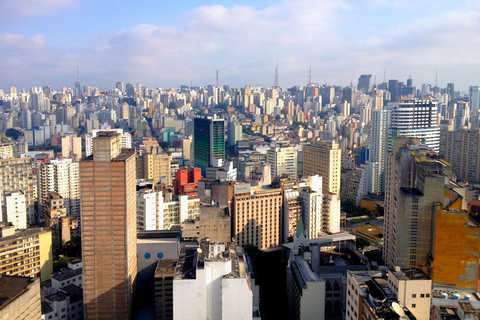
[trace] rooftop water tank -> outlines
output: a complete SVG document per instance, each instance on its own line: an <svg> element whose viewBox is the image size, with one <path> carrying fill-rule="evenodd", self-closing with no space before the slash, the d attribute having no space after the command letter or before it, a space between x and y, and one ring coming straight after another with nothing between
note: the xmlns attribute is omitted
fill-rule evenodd
<svg viewBox="0 0 480 320"><path fill-rule="evenodd" d="M456 293L453 294L453 299L458 300L460 300L460 294Z"/></svg>
<svg viewBox="0 0 480 320"><path fill-rule="evenodd" d="M467 294L464 295L464 300L471 301L471 295Z"/></svg>
<svg viewBox="0 0 480 320"><path fill-rule="evenodd" d="M441 299L447 299L448 298L448 294L444 292L442 293L441 294Z"/></svg>

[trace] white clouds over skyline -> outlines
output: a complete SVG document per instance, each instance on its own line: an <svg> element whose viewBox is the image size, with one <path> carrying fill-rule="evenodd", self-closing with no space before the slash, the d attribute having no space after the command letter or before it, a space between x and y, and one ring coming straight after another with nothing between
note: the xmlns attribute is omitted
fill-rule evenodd
<svg viewBox="0 0 480 320"><path fill-rule="evenodd" d="M80 67L81 79L84 84L106 89L112 88L116 81L140 82L146 86L177 87L181 84L201 85L215 83L215 71L219 70L221 83L239 87L245 84L269 86L273 84L275 64L279 61L279 81L281 86L305 85L311 63L314 82L342 85L348 85L355 69L354 85L360 73L376 74L378 83L382 81L384 67L388 78L405 81L410 71L415 85L435 81L435 68L439 70L439 86L445 86L447 82L455 82L457 89L466 90L468 85L479 85L480 61L476 57L480 49L480 13L477 6L470 2L452 10L428 10L433 2L414 3L406 1L371 0L360 6L357 2L323 0L319 1L302 0L298 1L286 1L260 9L242 5L227 7L220 5L205 5L180 13L175 23L140 23L122 30L97 30L97 37L87 45L64 47L52 45L48 34L29 35L0 32L0 89L15 85L21 88L50 85L56 88L74 85L76 65ZM57 0L42 0L51 4Z"/></svg>

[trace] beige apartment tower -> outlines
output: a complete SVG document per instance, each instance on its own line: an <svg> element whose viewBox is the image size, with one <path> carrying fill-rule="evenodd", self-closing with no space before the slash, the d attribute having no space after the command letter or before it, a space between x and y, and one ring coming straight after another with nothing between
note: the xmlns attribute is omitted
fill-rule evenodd
<svg viewBox="0 0 480 320"><path fill-rule="evenodd" d="M153 180L154 184L161 182L165 183L167 185L171 185L171 160L169 155L165 153L160 154L146 154L143 156L144 164L144 178L146 179Z"/></svg>
<svg viewBox="0 0 480 320"><path fill-rule="evenodd" d="M84 270L84 306L86 319L128 319L132 317L132 299L137 273L136 220L136 206L135 155L133 149L122 149L122 138L120 133L111 132L100 132L93 140L93 155L84 159L80 162L82 220L82 243Z"/></svg>
<svg viewBox="0 0 480 320"><path fill-rule="evenodd" d="M337 142L323 140L319 138L320 139L315 140L309 145L303 146L304 159L303 176L307 176L320 175L322 178L322 190L338 194L340 193L341 160L341 150Z"/></svg>

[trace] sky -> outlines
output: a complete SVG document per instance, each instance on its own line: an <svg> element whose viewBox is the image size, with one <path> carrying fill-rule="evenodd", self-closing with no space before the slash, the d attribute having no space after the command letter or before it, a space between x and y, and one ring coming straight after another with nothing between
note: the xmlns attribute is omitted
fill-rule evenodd
<svg viewBox="0 0 480 320"><path fill-rule="evenodd" d="M248 85L273 86L277 60L279 85L286 88L307 83L310 67L313 83L347 86L353 80L355 86L361 74L372 74L380 84L384 78L405 81L410 75L418 88L424 83L435 84L436 77L440 88L453 81L456 90L466 91L470 85L480 85L480 0L461 1L413 0L357 0L215 1L77 0L0 0L0 88L6 91L12 84L19 89L49 85L53 88L73 87L78 66L82 84L97 87L101 90L114 88L117 81L139 83L146 87L167 88L188 85L200 86L216 83L216 73L218 69L220 86L226 84L239 88Z"/></svg>

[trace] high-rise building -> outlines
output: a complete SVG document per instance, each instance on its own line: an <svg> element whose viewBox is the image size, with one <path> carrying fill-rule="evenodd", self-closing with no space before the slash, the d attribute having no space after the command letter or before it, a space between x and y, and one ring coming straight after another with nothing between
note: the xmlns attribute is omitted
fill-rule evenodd
<svg viewBox="0 0 480 320"><path fill-rule="evenodd" d="M341 173L341 150L339 144L334 141L328 141L320 139L316 139L309 145L303 146L304 160L303 176L321 175L322 179L322 190L339 194L340 191Z"/></svg>
<svg viewBox="0 0 480 320"><path fill-rule="evenodd" d="M85 315L87 319L107 318L118 319L128 319L132 317L132 298L136 280L137 268L136 217L136 179L135 153L133 149L122 149L122 139L120 133L109 131L97 133L97 137L93 139L93 156L85 158L80 162L82 224L82 243L84 270L84 295Z"/></svg>
<svg viewBox="0 0 480 320"><path fill-rule="evenodd" d="M442 133L443 137L440 149L440 154L447 162L451 164L452 169L458 179L468 181L480 181L480 165L478 159L480 159L480 129L468 130L444 131Z"/></svg>
<svg viewBox="0 0 480 320"><path fill-rule="evenodd" d="M371 145L369 157L371 158L367 163L367 168L369 175L369 192L377 194L384 192L385 188L385 172L386 158L388 147L388 131L390 127L391 115L391 110L373 110L372 114Z"/></svg>
<svg viewBox="0 0 480 320"><path fill-rule="evenodd" d="M210 166L214 166L214 159L220 159L225 160L225 138L224 119L215 115L211 116L207 116L194 118L193 154L194 166L200 168L203 176L206 176L206 168Z"/></svg>
<svg viewBox="0 0 480 320"><path fill-rule="evenodd" d="M393 148L393 142L396 137L405 137L418 138L437 153L439 151L440 139L440 128L438 125L438 102L430 100L410 100L412 101L393 102L388 104L388 110L391 110L391 118L389 134L389 148Z"/></svg>
<svg viewBox="0 0 480 320"><path fill-rule="evenodd" d="M144 179L152 180L154 184L161 182L168 186L172 185L171 176L171 160L169 155L165 153L160 154L147 154L143 155L144 167Z"/></svg>
<svg viewBox="0 0 480 320"><path fill-rule="evenodd" d="M285 175L290 177L293 179L297 179L297 151L292 147L273 147L267 151L267 163L270 165L271 175L272 178L280 177Z"/></svg>
<svg viewBox="0 0 480 320"><path fill-rule="evenodd" d="M6 276L1 276L0 281L1 286L0 293L3 300L0 306L0 319L42 319L42 310L40 297L40 280L28 277Z"/></svg>
<svg viewBox="0 0 480 320"><path fill-rule="evenodd" d="M124 84L123 82L117 82L116 84L116 88L121 92L124 92L125 91Z"/></svg>
<svg viewBox="0 0 480 320"><path fill-rule="evenodd" d="M470 86L469 89L469 98L471 110L472 112L480 110L480 86Z"/></svg>
<svg viewBox="0 0 480 320"><path fill-rule="evenodd" d="M361 75L358 80L357 90L362 90L363 88L364 93L367 94L371 92L372 88L372 75L370 74L363 74L365 75Z"/></svg>
<svg viewBox="0 0 480 320"><path fill-rule="evenodd" d="M13 158L13 147L11 143L0 143L0 158Z"/></svg>
<svg viewBox="0 0 480 320"><path fill-rule="evenodd" d="M80 184L79 163L75 162L71 159L56 159L42 165L37 171L37 188L40 217L43 217L45 202L50 192L56 192L62 197L65 205L68 216L77 220L78 224L81 225L80 204Z"/></svg>
<svg viewBox="0 0 480 320"><path fill-rule="evenodd" d="M25 196L25 202L27 217L27 224L32 225L36 222L34 201L35 203L34 194L34 186L33 171L31 165L31 158L26 157L24 158L12 158L0 159L0 190L3 192L22 191ZM4 197L0 197L3 206Z"/></svg>
<svg viewBox="0 0 480 320"><path fill-rule="evenodd" d="M384 260L389 267L399 266L403 268L419 268L429 275L435 283L448 283L460 287L477 287L479 262L478 257L480 250L480 226L470 218L466 209L466 202L462 195L466 192L457 183L452 181L455 177L451 170L450 164L441 159L426 146L418 144L419 140L403 138L395 140L394 151L388 152L388 160L386 181L384 235Z"/></svg>
<svg viewBox="0 0 480 320"><path fill-rule="evenodd" d="M250 188L241 191L239 187L238 190L234 191L232 217L232 235L238 245L251 244L263 250L280 244L281 236L282 210L282 202L283 198L281 189L273 189L265 190L259 189L250 194Z"/></svg>
<svg viewBox="0 0 480 320"><path fill-rule="evenodd" d="M396 100L397 102L397 97L399 97L399 81L397 80L389 80L388 83L388 91L390 92L391 96L391 101L395 102Z"/></svg>
<svg viewBox="0 0 480 320"><path fill-rule="evenodd" d="M85 135L85 145L86 155L87 157L93 154L93 140L91 139L95 138L100 131L113 131L121 134L122 138L122 148L131 148L132 146L131 134L127 132L124 132L123 129L119 128L111 129L112 128L108 128L104 129L93 129L90 134Z"/></svg>
<svg viewBox="0 0 480 320"><path fill-rule="evenodd" d="M21 191L16 191L14 192L6 192L3 194L4 200L4 204L0 211L3 215L3 221L12 223L15 227L15 229L27 229L27 218L25 202L25 194Z"/></svg>
<svg viewBox="0 0 480 320"><path fill-rule="evenodd" d="M242 134L242 125L237 121L230 121L228 125L228 144L231 146L235 146L237 141L241 141L243 139Z"/></svg>

